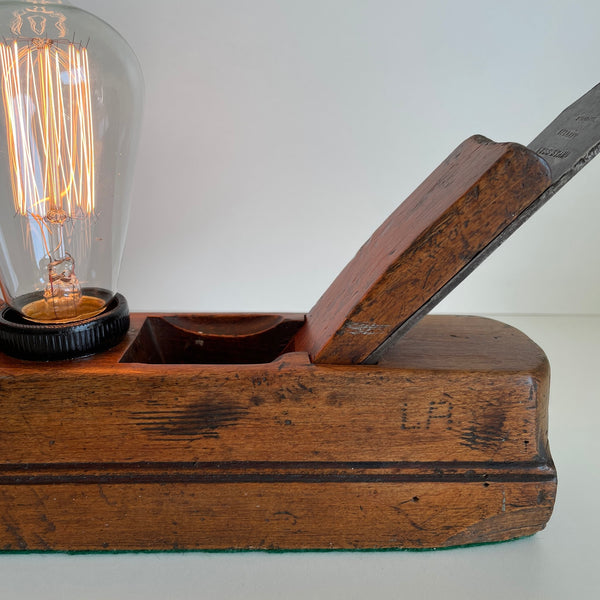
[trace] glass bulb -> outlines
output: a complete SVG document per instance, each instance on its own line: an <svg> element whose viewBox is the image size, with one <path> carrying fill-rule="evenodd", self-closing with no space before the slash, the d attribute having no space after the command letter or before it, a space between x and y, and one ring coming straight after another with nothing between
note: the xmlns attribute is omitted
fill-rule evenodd
<svg viewBox="0 0 600 600"><path fill-rule="evenodd" d="M0 116L0 283L5 301L28 320L41 323L71 323L90 318L102 312L114 297L126 233L132 177L132 164L139 131L143 88L141 70L133 51L119 34L102 20L65 2L34 0L17 2L0 2L0 69L3 112Z"/></svg>

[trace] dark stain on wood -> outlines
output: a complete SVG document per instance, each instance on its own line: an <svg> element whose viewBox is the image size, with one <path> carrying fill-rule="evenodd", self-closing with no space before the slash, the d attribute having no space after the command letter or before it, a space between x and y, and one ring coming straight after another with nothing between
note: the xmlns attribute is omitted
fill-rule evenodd
<svg viewBox="0 0 600 600"><path fill-rule="evenodd" d="M193 440L201 438L219 439L219 431L223 428L233 426L248 413L248 407L228 400L219 399L195 404L179 410L158 410L150 412L144 412L134 413L133 418L137 425L150 434L169 439L184 439Z"/></svg>
<svg viewBox="0 0 600 600"><path fill-rule="evenodd" d="M504 408L501 405L496 407L487 407L479 421L472 422L469 427L465 429L461 436L461 444L473 450L483 449L493 451L499 449L503 443L508 439L509 432L504 430L504 425L506 417Z"/></svg>

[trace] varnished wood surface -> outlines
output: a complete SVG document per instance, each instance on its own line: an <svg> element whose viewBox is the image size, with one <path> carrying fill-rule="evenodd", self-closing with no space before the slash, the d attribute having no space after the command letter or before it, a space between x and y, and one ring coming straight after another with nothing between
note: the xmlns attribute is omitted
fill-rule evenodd
<svg viewBox="0 0 600 600"><path fill-rule="evenodd" d="M0 355L0 549L338 548L430 547L506 539L539 531L551 514L557 484L547 442L548 363L543 352L520 332L490 320L465 317L428 317L412 331L410 342L399 345L377 366L336 366L311 364L306 353L287 353L266 364L168 364L120 362L143 327L146 315L133 315L131 335L112 351L92 358L50 364L28 363ZM301 316L286 316L290 321L302 322Z"/></svg>
<svg viewBox="0 0 600 600"><path fill-rule="evenodd" d="M292 348L310 353L313 362L336 364L357 364L368 360L381 344L443 288L526 209L552 183L548 167L536 154L520 145L510 143L498 144L480 136L474 136L461 144L398 208L378 229L336 279L308 314L305 326L296 334Z"/></svg>

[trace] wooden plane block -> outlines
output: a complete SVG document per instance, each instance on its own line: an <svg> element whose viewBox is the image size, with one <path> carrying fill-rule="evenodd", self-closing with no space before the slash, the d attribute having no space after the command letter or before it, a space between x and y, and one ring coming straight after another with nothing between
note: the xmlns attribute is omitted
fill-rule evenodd
<svg viewBox="0 0 600 600"><path fill-rule="evenodd" d="M129 550L214 549L425 548L504 540L537 532L550 518L556 491L556 476L547 443L548 362L543 352L521 332L492 320L470 317L428 316L382 358L379 365L315 365L304 352L276 354L303 324L302 316L132 315L132 329L123 343L103 355L51 364L30 363L0 355L0 550ZM164 361L148 346L153 335ZM240 362L229 364L227 344ZM252 363L252 356L268 357L269 362ZM216 364L210 364L212 346Z"/></svg>
<svg viewBox="0 0 600 600"><path fill-rule="evenodd" d="M542 158L523 146L513 143L495 143L481 136L474 136L462 143L394 212L377 230L340 274L307 315L306 323L293 340L290 349L308 352L314 363L355 364L365 362L392 335L443 289L530 206L552 182L549 168Z"/></svg>

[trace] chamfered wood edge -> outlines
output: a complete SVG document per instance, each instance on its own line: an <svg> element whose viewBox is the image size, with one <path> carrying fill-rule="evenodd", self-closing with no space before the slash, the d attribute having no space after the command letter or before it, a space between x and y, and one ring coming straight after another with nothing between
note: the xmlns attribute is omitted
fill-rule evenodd
<svg viewBox="0 0 600 600"><path fill-rule="evenodd" d="M0 485L19 485L139 484L150 483L203 484L258 483L269 484L292 483L455 483L550 482L556 480L556 472L551 457L547 456L534 461L423 461L419 462L401 461L221 461L192 462L172 461L123 462L20 464L0 464Z"/></svg>

